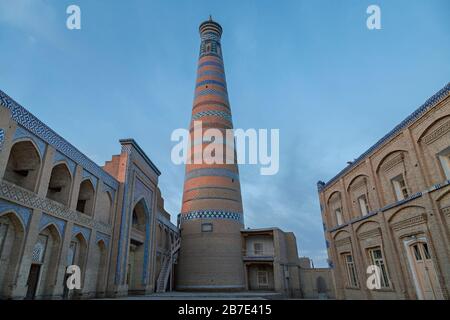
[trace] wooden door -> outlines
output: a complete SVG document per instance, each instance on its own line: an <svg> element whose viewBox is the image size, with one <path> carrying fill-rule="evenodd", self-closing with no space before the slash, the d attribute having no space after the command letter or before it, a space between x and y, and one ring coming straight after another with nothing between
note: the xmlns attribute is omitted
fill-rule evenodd
<svg viewBox="0 0 450 320"><path fill-rule="evenodd" d="M423 299L427 300L442 299L442 294L438 280L436 272L429 250L427 243L423 242L418 242L411 245L410 248L413 259L414 265L414 270L416 274L419 287Z"/></svg>

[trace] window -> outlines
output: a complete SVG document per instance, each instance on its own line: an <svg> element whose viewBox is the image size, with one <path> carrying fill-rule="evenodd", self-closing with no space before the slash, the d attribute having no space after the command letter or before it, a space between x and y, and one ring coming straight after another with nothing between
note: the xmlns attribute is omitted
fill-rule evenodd
<svg viewBox="0 0 450 320"><path fill-rule="evenodd" d="M413 245L413 249L416 261L421 261L422 259L422 257L417 244L415 245Z"/></svg>
<svg viewBox="0 0 450 320"><path fill-rule="evenodd" d="M356 267L354 263L353 258L351 254L344 254L344 260L346 268L347 274L347 285L350 287L358 287L358 280L356 271Z"/></svg>
<svg viewBox="0 0 450 320"><path fill-rule="evenodd" d="M266 271L258 271L257 274L257 280L258 286L262 286L267 287L269 285L268 280L268 272Z"/></svg>
<svg viewBox="0 0 450 320"><path fill-rule="evenodd" d="M262 255L263 253L263 244L261 243L255 243L253 244L254 254L257 255Z"/></svg>
<svg viewBox="0 0 450 320"><path fill-rule="evenodd" d="M6 169L4 175L5 180L26 189L30 191L34 191L38 178L41 162L38 151L30 141L22 141L13 145L11 149Z"/></svg>
<svg viewBox="0 0 450 320"><path fill-rule="evenodd" d="M67 258L67 265L73 265L74 261L75 261L75 257L77 249L77 243L73 241L72 241L69 248Z"/></svg>
<svg viewBox="0 0 450 320"><path fill-rule="evenodd" d="M338 225L342 225L343 223L343 219L342 210L343 209L339 208L335 210L335 214L337 223Z"/></svg>
<svg viewBox="0 0 450 320"><path fill-rule="evenodd" d="M408 198L409 195L408 192L405 180L403 174L400 175L396 177L391 180L393 185L397 200L402 200Z"/></svg>
<svg viewBox="0 0 450 320"><path fill-rule="evenodd" d="M67 206L70 195L71 179L70 173L65 164L59 164L52 169L51 175L48 187L47 194L47 198L51 199Z"/></svg>
<svg viewBox="0 0 450 320"><path fill-rule="evenodd" d="M383 255L380 247L377 248L371 249L369 250L369 254L372 265L377 265L375 266L379 267L381 273L380 276L381 277L380 282L382 288L386 288L390 287L389 282L390 284L389 280L386 267L384 261Z"/></svg>
<svg viewBox="0 0 450 320"><path fill-rule="evenodd" d="M95 197L95 190L90 180L84 180L80 185L79 193L78 197L77 206L77 211L90 215L92 216Z"/></svg>
<svg viewBox="0 0 450 320"><path fill-rule="evenodd" d="M202 233L203 232L211 232L213 231L213 227L212 223L203 223L201 226Z"/></svg>
<svg viewBox="0 0 450 320"><path fill-rule="evenodd" d="M450 148L447 148L438 154L438 157L441 163L442 167L444 171L445 177L448 179L450 179Z"/></svg>
<svg viewBox="0 0 450 320"><path fill-rule="evenodd" d="M47 245L48 237L44 235L39 235L32 252L32 262L35 263L43 263L46 247Z"/></svg>
<svg viewBox="0 0 450 320"><path fill-rule="evenodd" d="M369 208L367 199L366 195L363 195L358 198L358 202L360 207L360 211L362 216L366 216L369 212Z"/></svg>

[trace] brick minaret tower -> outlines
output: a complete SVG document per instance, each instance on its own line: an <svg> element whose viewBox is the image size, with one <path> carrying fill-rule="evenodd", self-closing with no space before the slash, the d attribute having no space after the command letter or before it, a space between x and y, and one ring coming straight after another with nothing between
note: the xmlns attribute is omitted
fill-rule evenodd
<svg viewBox="0 0 450 320"><path fill-rule="evenodd" d="M244 289L244 269L242 259L242 248L240 230L244 227L243 220L243 212L237 163L225 164L203 164L187 164L185 177L182 209L179 217L181 232L181 245L176 284L178 290L197 290L236 291ZM193 131L194 121L201 121L204 131L210 128L215 128L225 133L225 129L232 129L231 113L228 98L221 44L222 27L210 18L199 26L201 42L197 73L197 77L190 129L193 148L201 152L210 142L195 141ZM222 145L226 144L226 139L216 142ZM233 147L231 153L236 152Z"/></svg>

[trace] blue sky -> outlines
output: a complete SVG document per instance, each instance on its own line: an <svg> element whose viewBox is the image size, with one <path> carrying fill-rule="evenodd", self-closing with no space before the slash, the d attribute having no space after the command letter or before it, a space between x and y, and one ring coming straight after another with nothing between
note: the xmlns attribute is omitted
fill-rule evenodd
<svg viewBox="0 0 450 320"><path fill-rule="evenodd" d="M95 0L0 0L0 89L7 93L100 165L120 151L118 139L133 137L161 170L160 184L168 211L175 217L181 206L184 167L173 165L170 159L172 129L188 127L192 104L199 44L198 25L211 14L225 28L222 40L229 93L235 128L280 128L280 172L274 176L259 176L259 167L245 165L240 168L246 227L276 226L296 233L300 255L310 256L317 266L325 266L326 254L316 187L317 180L326 181L375 142L450 80L450 0L415 1L345 0L245 1ZM66 27L66 7L71 4L79 5L82 13L82 30L69 31ZM381 7L382 30L369 31L366 27L366 7L375 3Z"/></svg>

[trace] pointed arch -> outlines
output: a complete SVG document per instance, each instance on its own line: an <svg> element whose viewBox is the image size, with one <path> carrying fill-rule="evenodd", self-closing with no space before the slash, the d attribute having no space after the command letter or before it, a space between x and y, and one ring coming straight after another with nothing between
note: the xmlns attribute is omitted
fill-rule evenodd
<svg viewBox="0 0 450 320"><path fill-rule="evenodd" d="M58 202L64 205L68 205L72 183L72 175L68 166L63 160L57 164L53 166L51 173L48 187L47 192L47 198Z"/></svg>
<svg viewBox="0 0 450 320"><path fill-rule="evenodd" d="M358 181L356 180L362 179L366 179L367 184L369 181L369 176L365 174L359 174L352 178L352 179L348 184L346 188L347 192L350 191L351 188L354 183Z"/></svg>
<svg viewBox="0 0 450 320"><path fill-rule="evenodd" d="M35 190L41 167L41 157L37 147L32 140L26 139L15 142L11 148L6 168L4 175L4 179L9 182L31 191Z"/></svg>
<svg viewBox="0 0 450 320"><path fill-rule="evenodd" d="M28 278L28 287L26 297L27 299L42 298L46 298L53 295L53 288L56 280L58 265L62 243L62 236L57 225L52 222L46 224L41 228L33 248L32 257L32 262Z"/></svg>
<svg viewBox="0 0 450 320"><path fill-rule="evenodd" d="M380 170L382 166L388 158L389 158L393 155L397 153L405 155L406 154L408 154L408 152L407 150L397 149L398 150L394 150L386 154L379 162L376 167L375 173L379 173Z"/></svg>
<svg viewBox="0 0 450 320"><path fill-rule="evenodd" d="M11 287L15 281L18 274L18 269L20 258L22 255L23 246L25 239L25 234L26 228L20 216L14 211L11 210L0 213L0 289L0 296L8 296Z"/></svg>
<svg viewBox="0 0 450 320"><path fill-rule="evenodd" d="M420 142L435 126L439 123L444 121L445 120L450 120L450 115L445 115L437 119L427 126L419 136L419 137L416 142Z"/></svg>
<svg viewBox="0 0 450 320"><path fill-rule="evenodd" d="M84 213L88 215L92 215L93 214L95 198L95 189L91 179L89 178L85 178L85 179L81 181L79 191L77 203L77 211Z"/></svg>

